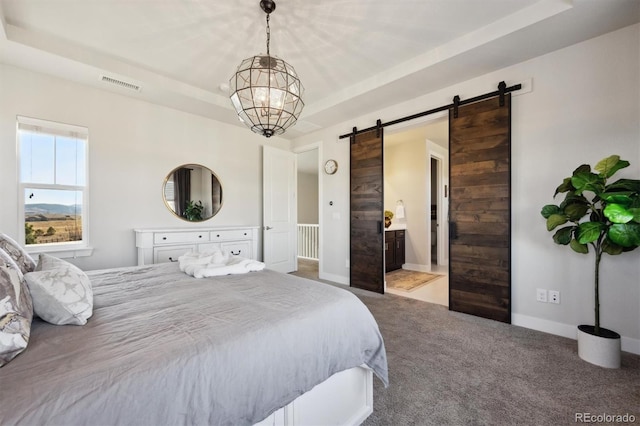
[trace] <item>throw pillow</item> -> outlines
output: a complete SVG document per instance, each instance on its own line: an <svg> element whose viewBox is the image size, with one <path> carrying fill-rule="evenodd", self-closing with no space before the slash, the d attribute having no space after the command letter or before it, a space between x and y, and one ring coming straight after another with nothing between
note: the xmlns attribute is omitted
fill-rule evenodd
<svg viewBox="0 0 640 426"><path fill-rule="evenodd" d="M6 234L0 233L0 248L10 255L14 261L20 268L22 274L26 274L27 272L31 272L36 268L36 263L32 257L14 240Z"/></svg>
<svg viewBox="0 0 640 426"><path fill-rule="evenodd" d="M37 316L50 323L58 325L72 324L77 325L84 325L93 312L93 295L90 280L84 272L70 263L46 254L40 254L39 261L36 271L25 274L25 279L32 294L34 312Z"/></svg>
<svg viewBox="0 0 640 426"><path fill-rule="evenodd" d="M0 367L8 363L26 348L28 343L33 312L31 297L20 269L9 255L0 249Z"/></svg>

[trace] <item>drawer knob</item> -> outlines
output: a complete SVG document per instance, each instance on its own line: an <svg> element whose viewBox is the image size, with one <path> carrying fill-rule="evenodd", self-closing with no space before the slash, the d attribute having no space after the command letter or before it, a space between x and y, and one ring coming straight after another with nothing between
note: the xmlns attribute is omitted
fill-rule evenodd
<svg viewBox="0 0 640 426"><path fill-rule="evenodd" d="M240 254L241 253L241 249L240 248L237 252L237 253L232 250L229 252L233 255L237 255L236 256Z"/></svg>
<svg viewBox="0 0 640 426"><path fill-rule="evenodd" d="M217 234L216 237L220 237L220 234Z"/></svg>
<svg viewBox="0 0 640 426"><path fill-rule="evenodd" d="M163 240L166 240L168 238L166 237L162 237Z"/></svg>
<svg viewBox="0 0 640 426"><path fill-rule="evenodd" d="M174 260L172 257L170 257L167 259L171 262L178 262L178 260Z"/></svg>
<svg viewBox="0 0 640 426"><path fill-rule="evenodd" d="M202 238L202 235L199 235L198 238Z"/></svg>

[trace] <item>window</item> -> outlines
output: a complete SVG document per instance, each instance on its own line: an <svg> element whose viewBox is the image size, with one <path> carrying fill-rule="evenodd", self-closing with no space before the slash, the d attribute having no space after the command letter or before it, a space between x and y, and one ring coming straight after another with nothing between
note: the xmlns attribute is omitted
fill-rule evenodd
<svg viewBox="0 0 640 426"><path fill-rule="evenodd" d="M87 163L88 129L81 127L23 117L18 117L18 142L20 229L23 233L23 242L29 251L62 251L88 247L88 167ZM74 257L80 253L73 252Z"/></svg>

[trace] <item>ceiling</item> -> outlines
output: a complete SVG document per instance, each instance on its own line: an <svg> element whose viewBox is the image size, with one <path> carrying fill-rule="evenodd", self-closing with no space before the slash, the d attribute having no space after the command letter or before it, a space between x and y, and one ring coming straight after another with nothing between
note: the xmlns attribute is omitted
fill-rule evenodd
<svg viewBox="0 0 640 426"><path fill-rule="evenodd" d="M640 0L338 0L310 1L276 0L277 8L271 15L271 53L294 66L305 87L305 108L298 123L282 136L293 138L356 116L368 113L415 97L635 23L640 22ZM266 52L265 15L255 0L0 0L0 62L44 73L241 126L230 104L225 86L243 58ZM140 86L138 91L103 82L103 76Z"/></svg>

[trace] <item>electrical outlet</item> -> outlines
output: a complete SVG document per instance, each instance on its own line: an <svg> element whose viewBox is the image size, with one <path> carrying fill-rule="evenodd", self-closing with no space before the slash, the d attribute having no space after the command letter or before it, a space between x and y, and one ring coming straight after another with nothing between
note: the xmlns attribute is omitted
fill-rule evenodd
<svg viewBox="0 0 640 426"><path fill-rule="evenodd" d="M548 301L547 294L547 290L545 289L536 288L536 300L539 302L547 303Z"/></svg>
<svg viewBox="0 0 640 426"><path fill-rule="evenodd" d="M549 298L549 302L552 303L556 304L560 304L560 292L558 291L553 290L549 290L548 294Z"/></svg>

